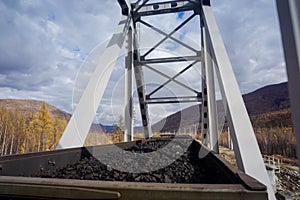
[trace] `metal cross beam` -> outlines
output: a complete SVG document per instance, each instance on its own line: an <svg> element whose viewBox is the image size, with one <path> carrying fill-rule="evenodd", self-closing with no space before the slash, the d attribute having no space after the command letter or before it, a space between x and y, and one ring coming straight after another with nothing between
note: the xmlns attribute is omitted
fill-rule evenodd
<svg viewBox="0 0 300 200"><path fill-rule="evenodd" d="M177 57L160 58L154 59L147 59L141 58L140 64L144 65L146 64L150 64L167 63L175 62L179 62L196 61L194 60L199 61L204 61L200 58L202 57L196 56L179 56Z"/></svg>
<svg viewBox="0 0 300 200"><path fill-rule="evenodd" d="M178 97L166 97L154 98L146 97L146 103L149 104L159 104L176 103L188 103L197 102L201 102L201 95L197 96L199 97L190 96Z"/></svg>
<svg viewBox="0 0 300 200"><path fill-rule="evenodd" d="M194 10L195 6L196 3L190 0L179 0L175 1L171 1L154 3L146 4L148 1L145 2L135 10L134 8L135 13L136 12L138 11L137 15L138 17L145 16L150 16L169 13L173 13L187 11Z"/></svg>
<svg viewBox="0 0 300 200"><path fill-rule="evenodd" d="M172 35L178 31L180 29L192 19L194 18L195 14L193 14L178 26L172 31L168 34L167 34L151 25L150 24L145 22L141 20L140 22L156 31L165 36L165 37L156 44L142 56L144 58L169 38L173 40L195 52L197 52L197 50L196 50L188 45L187 45L182 42L178 40L173 38Z"/></svg>
<svg viewBox="0 0 300 200"><path fill-rule="evenodd" d="M152 67L148 65L144 65L144 66L162 76L168 79L168 81L167 81L159 86L159 87L154 90L149 94L146 96L151 96L167 85L168 83L172 82L172 81L185 88L193 92L198 95L201 93L197 91L189 86L179 81L175 80L175 79L186 71L198 62L196 61L186 67L175 75L176 76L171 77Z"/></svg>

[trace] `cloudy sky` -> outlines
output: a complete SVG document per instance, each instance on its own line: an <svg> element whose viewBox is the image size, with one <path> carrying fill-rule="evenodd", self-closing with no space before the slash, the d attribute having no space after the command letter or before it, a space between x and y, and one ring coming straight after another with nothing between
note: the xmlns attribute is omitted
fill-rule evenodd
<svg viewBox="0 0 300 200"><path fill-rule="evenodd" d="M120 10L117 0L0 0L0 98L36 99L45 101L66 111L72 113L72 99L76 103L91 71L90 64L93 58L101 54L103 48L113 32L120 18ZM278 22L275 1L271 0L212 0L213 11L234 69L241 92L246 93L266 85L286 81L286 76ZM114 84L110 86L105 94L107 98L100 107L99 122L108 124L119 115L120 106L118 100L123 93L123 78L121 70L115 70L111 79ZM166 30L171 29L175 23L179 23L188 17L188 12L175 16L170 15L168 20L149 19L148 21L157 26L164 26ZM186 27L176 37L194 45L198 25L194 26L192 21L190 28ZM166 107L158 106L154 108L156 116L160 117L174 110L173 106ZM173 43L166 43L164 49L185 52ZM189 71L190 77L186 74L185 78L193 82L195 73ZM112 110L107 104L117 104ZM159 39L152 33L148 38ZM107 113L114 109L113 115ZM159 54L169 52L155 52ZM119 64L117 69L122 69ZM147 41L153 43L151 39Z"/></svg>

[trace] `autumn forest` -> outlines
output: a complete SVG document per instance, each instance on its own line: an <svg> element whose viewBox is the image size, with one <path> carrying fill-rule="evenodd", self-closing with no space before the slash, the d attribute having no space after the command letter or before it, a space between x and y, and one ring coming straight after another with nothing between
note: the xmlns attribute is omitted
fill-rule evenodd
<svg viewBox="0 0 300 200"><path fill-rule="evenodd" d="M45 103L43 103L40 109L37 114L31 113L30 114L23 116L17 109L12 112L7 110L4 107L0 108L0 155L8 155L22 153L34 152L51 150L55 149L56 145L58 142L66 126L67 122L66 118L51 115Z"/></svg>
<svg viewBox="0 0 300 200"><path fill-rule="evenodd" d="M37 107L35 112L29 112L25 113L19 110L0 106L0 155L6 155L53 150L54 150L67 124L69 117L51 113L48 109L49 104L42 102L40 107ZM296 156L296 140L292 130L291 111L288 109L251 116L251 119L258 143L262 153L269 155L278 154L286 157L295 158ZM111 143L123 141L123 131L116 126L114 133L108 133L90 132L87 138L85 146ZM226 129L220 136L220 145L224 146L228 146L228 139Z"/></svg>

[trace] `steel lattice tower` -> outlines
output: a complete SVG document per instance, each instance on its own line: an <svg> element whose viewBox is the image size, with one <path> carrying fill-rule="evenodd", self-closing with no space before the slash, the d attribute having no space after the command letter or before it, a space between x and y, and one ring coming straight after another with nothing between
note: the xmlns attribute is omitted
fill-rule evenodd
<svg viewBox="0 0 300 200"><path fill-rule="evenodd" d="M238 166L244 172L260 181L267 186L270 199L275 199L274 193L267 174L257 142L229 59L214 17L209 0L177 0L153 2L149 0L139 0L132 4L127 0L118 0L122 10L122 17L104 53L100 59L99 64L87 86L58 145L57 149L82 146L85 140L103 94L123 45L126 40L125 79L125 103L126 107L125 120L125 142L133 139L133 102L132 98L133 88L133 77L135 77L140 108L145 138L151 137L152 133L151 126L149 122L149 104L196 102L201 104L201 130L203 138L202 143L218 153L218 120L216 108L215 82L217 78L222 97L223 103L225 109ZM166 32L145 21L145 17L155 17L160 21L163 14L189 12L193 13L178 26L173 28L172 32ZM173 36L176 32L193 18L197 18L200 29L199 36L200 49L196 49ZM192 51L191 55L178 55L169 57L163 56L155 58L148 58L149 54L168 39ZM147 27L164 36L162 40L152 46L145 52L141 50L138 29L139 24ZM176 78L199 62L201 66L202 76L199 76L199 86L202 82L201 92L193 88ZM175 83L193 94L189 96L153 96L162 88L171 82ZM167 81L151 91L147 91L144 75L144 69L150 70L161 76L165 77ZM150 65L163 63L173 64L178 63L188 63L187 66L172 76L164 73Z"/></svg>

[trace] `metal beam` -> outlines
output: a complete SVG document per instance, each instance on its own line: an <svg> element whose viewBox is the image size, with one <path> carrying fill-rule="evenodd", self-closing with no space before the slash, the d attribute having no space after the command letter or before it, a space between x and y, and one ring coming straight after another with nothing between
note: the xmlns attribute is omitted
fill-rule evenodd
<svg viewBox="0 0 300 200"><path fill-rule="evenodd" d="M208 115L208 97L207 90L206 71L206 63L205 61L201 63L201 70L202 88L202 95L201 122L201 126L202 142L207 148L208 146L208 128L209 124ZM205 28L203 23L201 20L201 42L202 52L206 51L205 49L204 40L203 34L204 36Z"/></svg>
<svg viewBox="0 0 300 200"><path fill-rule="evenodd" d="M197 2L193 2L188 0L179 0L175 1L161 2L153 3L141 6L136 10L139 11L135 14L139 16L150 16L148 15L154 16L152 15L166 14L179 12L190 11L198 8L200 6L195 6Z"/></svg>
<svg viewBox="0 0 300 200"><path fill-rule="evenodd" d="M129 12L129 4L127 4L126 0L118 0L118 2L121 8L122 15L124 15L128 16Z"/></svg>
<svg viewBox="0 0 300 200"><path fill-rule="evenodd" d="M132 27L128 29L127 38L126 54L125 61L125 123L124 138L125 142L129 141L133 141L134 134L133 129L134 131L133 114L133 101L132 97L133 91L133 68L132 70L133 64L133 34Z"/></svg>
<svg viewBox="0 0 300 200"><path fill-rule="evenodd" d="M142 56L141 59L140 64L144 65L147 64L157 64L164 63L179 62L196 61L202 61L201 57L197 56L184 56L182 57L174 57L162 58L146 59L145 60ZM199 54L201 54L200 52Z"/></svg>
<svg viewBox="0 0 300 200"><path fill-rule="evenodd" d="M195 94L199 94L199 92L183 83L180 82L175 79L176 78L185 71L194 65L197 61L195 61L183 70L173 77L171 77L152 67L148 65L143 65L146 67L157 73L166 78L169 79L164 85L165 85L172 81L185 88L188 90L189 90L195 93ZM156 92L164 86L160 86L159 89L157 89L153 91L149 94L150 96L154 94Z"/></svg>
<svg viewBox="0 0 300 200"><path fill-rule="evenodd" d="M196 53L198 53L198 51L192 47L177 39L173 37L169 34L168 34L161 30L142 20L140 20L140 24L141 23L150 28L163 35L167 38L169 38L181 45L192 51ZM145 55L144 56L145 58Z"/></svg>
<svg viewBox="0 0 300 200"><path fill-rule="evenodd" d="M228 111L228 121L230 125L230 130L234 145L234 149L237 160L238 167L247 174L255 178L267 186L269 199L275 200L275 195L268 176L254 132L245 106L229 59L215 20L213 14L211 7L207 6L202 6L205 26L208 30L210 41L214 55L212 55L218 67L217 72L220 78L219 83L222 85L221 90L223 98L226 98Z"/></svg>
<svg viewBox="0 0 300 200"><path fill-rule="evenodd" d="M194 18L195 14L193 14L183 22L172 31L168 34L166 34L164 38L157 43L149 50L141 57L145 57L144 58L148 55L160 45L164 42L180 29L192 19ZM149 24L146 25L145 22L141 21L142 24L143 22L146 26L151 27L153 26Z"/></svg>
<svg viewBox="0 0 300 200"><path fill-rule="evenodd" d="M171 100L155 101L148 101L145 103L150 104L167 104L182 103L196 103L200 101L196 99L194 100Z"/></svg>
<svg viewBox="0 0 300 200"><path fill-rule="evenodd" d="M192 96L174 97L165 97L155 98L151 98L147 96L146 101L147 104L158 104L175 103L186 103L197 102L201 102L201 96L203 95L200 95L196 96Z"/></svg>
<svg viewBox="0 0 300 200"><path fill-rule="evenodd" d="M144 0L142 4L135 8L133 8L134 13L135 12L137 12L150 0Z"/></svg>
<svg viewBox="0 0 300 200"><path fill-rule="evenodd" d="M122 16L121 20L116 30L99 61L99 62L86 88L83 93L81 98L59 142L56 149L62 149L76 147L81 147L83 146L91 125L96 113L113 70L120 52L128 30L131 19L130 17Z"/></svg>
<svg viewBox="0 0 300 200"><path fill-rule="evenodd" d="M136 85L138 94L140 109L142 122L144 130L144 138L148 138L152 136L152 132L150 123L149 122L149 113L148 106L146 103L146 91L143 72L142 67L140 64L140 58L138 42L138 38L136 29L135 28L133 36L133 40L134 54L133 53L134 62L133 60L135 76L136 81Z"/></svg>
<svg viewBox="0 0 300 200"><path fill-rule="evenodd" d="M299 0L291 0L287 1L277 0L277 7L279 18L280 25L281 29L281 33L284 50L288 80L289 93L291 105L292 115L294 128L294 132L296 136L297 146L296 144L298 158L300 158L300 104L299 106L300 98L299 88L300 84L300 4ZM300 167L300 163L298 162L298 163Z"/></svg>
<svg viewBox="0 0 300 200"><path fill-rule="evenodd" d="M214 66L212 61L211 52L211 48L210 48L208 40L209 40L207 30L203 32L204 48L204 53L206 80L207 93L208 111L208 131L210 135L209 141L210 147L210 149L217 153L219 153L218 132L218 121L216 105L215 87L214 80Z"/></svg>

